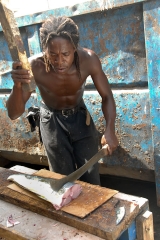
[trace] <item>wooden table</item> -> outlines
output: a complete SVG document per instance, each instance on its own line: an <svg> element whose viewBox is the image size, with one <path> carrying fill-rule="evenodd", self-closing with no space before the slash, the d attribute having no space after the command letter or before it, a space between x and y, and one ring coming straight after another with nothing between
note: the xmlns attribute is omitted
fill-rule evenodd
<svg viewBox="0 0 160 240"><path fill-rule="evenodd" d="M18 201L13 204L8 202L9 199L3 197L3 191L8 183L7 179L8 175L14 173L13 170L14 170L31 174L35 172L35 171L24 167L16 166L10 170L4 168L0 168L0 176L3 175L3 183L0 187L0 236L6 240L36 239L43 240L80 240L96 240L100 239L115 240L154 240L153 232L153 218L152 214L149 210L148 200L144 198L129 195L122 193L118 193L88 216L83 219L79 219L75 217L70 216L65 213L64 214L60 213L65 220L63 222L57 221L57 217L55 218L51 216L45 217L43 211L39 213L35 209L27 210L27 206L19 207ZM117 226L114 225L108 221L106 226L106 217L112 215L111 206L118 201L124 204L127 210L124 220ZM6 223L7 219L11 214L20 223L11 228L7 228ZM6 179L4 179L5 174Z"/></svg>

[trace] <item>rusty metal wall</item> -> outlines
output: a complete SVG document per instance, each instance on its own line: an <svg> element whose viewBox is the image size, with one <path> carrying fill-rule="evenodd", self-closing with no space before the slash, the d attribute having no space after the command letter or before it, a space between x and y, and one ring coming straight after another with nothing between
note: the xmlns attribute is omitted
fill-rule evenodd
<svg viewBox="0 0 160 240"><path fill-rule="evenodd" d="M145 33L146 51L147 60L148 76L148 84L150 100L151 113L151 117L152 141L154 152L155 179L156 179L157 202L158 206L160 206L160 1L154 1L156 0L149 2L144 4L143 8L144 16L144 25Z"/></svg>
<svg viewBox="0 0 160 240"><path fill-rule="evenodd" d="M24 42L28 57L33 56L41 51L39 40L39 28L44 19L51 15L66 15L72 17L74 21L78 24L80 32L80 45L94 50L101 59L103 69L109 80L113 92L117 107L116 130L120 145L112 157L105 158L100 161L107 166L118 166L125 167L129 169L148 170L154 170L154 151L152 137L152 130L151 126L152 120L152 115L150 115L150 88L148 88L148 78L146 48L146 41L144 25L144 4L149 4L148 1L119 1L108 1L112 4L107 4L107 1L103 1L103 5L98 1L89 1L82 4L77 4L71 7L67 7L55 9L44 12L17 18L18 25ZM12 121L8 118L5 106L5 102L12 87L13 83L11 79L10 72L12 62L6 42L3 35L2 29L0 27L0 69L1 73L0 78L0 123L0 151L1 156L14 160L47 165L47 161L43 147L39 144L38 132L31 133L25 116L27 112L27 108L33 105L39 105L40 99L38 92L31 97L26 106L26 113L22 115L19 119ZM86 84L86 90L84 95L84 99L101 135L104 129L104 120L101 110L101 99L89 77Z"/></svg>

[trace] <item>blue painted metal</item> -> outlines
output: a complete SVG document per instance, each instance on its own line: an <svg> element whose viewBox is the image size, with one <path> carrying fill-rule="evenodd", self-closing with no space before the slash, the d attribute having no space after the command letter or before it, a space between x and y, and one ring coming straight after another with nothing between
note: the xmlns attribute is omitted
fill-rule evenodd
<svg viewBox="0 0 160 240"><path fill-rule="evenodd" d="M133 85L138 85L142 86L147 84L147 73L145 63L145 47L143 25L143 18L142 5L134 5L121 9L115 10L113 16L112 11L108 11L98 12L81 16L74 17L75 22L78 24L81 38L80 44L85 47L93 49L99 56L102 62L103 70L107 74L110 84ZM40 49L38 37L37 30L36 28L36 37L32 39L26 34L30 42L30 46L27 42L26 38L23 37L24 30L22 28L21 33L24 41L28 56L30 56L34 53L35 55ZM32 27L27 27L28 32L32 34L32 30L29 29ZM130 30L128 26L133 26ZM29 48L32 50L29 53ZM112 30L114 25L114 31ZM7 51L7 57L9 54ZM137 71L137 66L139 66ZM5 78L4 81L6 83Z"/></svg>
<svg viewBox="0 0 160 240"><path fill-rule="evenodd" d="M55 9L35 14L17 18L18 25L22 36L28 57L32 56L40 52L41 48L39 40L39 29L43 21L48 17L52 15L58 16L63 15L72 17L79 27L80 35L80 45L94 50L101 60L103 69L109 80L114 96L117 108L116 131L121 146L114 152L113 156L101 160L104 166L110 166L114 167L119 166L129 169L140 171L155 171L156 175L157 192L158 202L160 201L160 178L159 174L160 164L159 142L160 122L158 117L160 112L159 95L160 82L159 77L160 66L159 55L160 47L159 26L160 20L159 1L124 0L100 1L89 1L82 4L77 4L72 7L67 7ZM18 119L12 122L8 117L5 106L5 102L13 85L10 73L12 61L1 27L0 29L0 103L0 122L4 124L0 124L0 154L12 160L20 160L25 153L25 162L31 162L30 159L36 158L39 164L47 165L46 158L43 147L39 145L38 137L38 133L30 133L30 129L24 114ZM84 99L91 114L101 135L104 130L104 120L101 109L101 99L94 86L92 80L88 77L84 95ZM33 105L39 105L41 98L37 91L30 99L26 106L26 114L27 108ZM6 133L3 132L5 127Z"/></svg>
<svg viewBox="0 0 160 240"><path fill-rule="evenodd" d="M129 226L127 230L124 231L118 240L136 240L137 239L136 236L137 238L136 234L137 236L136 229L136 224L134 220L130 226Z"/></svg>
<svg viewBox="0 0 160 240"><path fill-rule="evenodd" d="M77 16L73 17L74 21L76 22L79 27L80 35L81 36L80 43L83 46L92 49L97 53L101 60L104 72L106 73L111 84L116 84L124 86L143 86L147 85L147 74L145 56L145 46L143 24L143 17L142 4L138 5L127 6L122 9L114 10L114 16L112 11L106 11L96 12L84 15ZM23 28L21 30L22 38L23 38L28 57L40 52L40 44L38 38L38 33L37 29L40 25L37 26L33 25L29 27ZM6 79L4 75L1 80L6 84ZM7 56L10 56L6 45L5 53L7 49ZM11 66L11 56L10 58L9 66Z"/></svg>
<svg viewBox="0 0 160 240"><path fill-rule="evenodd" d="M32 56L41 52L40 44L39 35L39 27L41 26L37 25L32 25L34 26L30 26L26 27L26 30L28 38L28 42L29 52L30 56Z"/></svg>
<svg viewBox="0 0 160 240"><path fill-rule="evenodd" d="M148 79L148 85L150 96L150 107L151 115L152 137L152 141L154 152L154 157L155 173L156 181L157 199L157 203L159 207L160 205L160 2L158 1L150 1L152 2L145 3L144 6L144 23L145 29L146 49L147 57Z"/></svg>
<svg viewBox="0 0 160 240"><path fill-rule="evenodd" d="M24 16L20 17L17 18L17 21L18 27L21 27L29 25L41 23L42 22L47 18L53 15L54 16L70 16L68 17L75 16L90 13L98 11L101 11L105 9L112 9L125 6L128 5L142 2L149 1L147 0L109 0L110 4L107 4L108 1L106 0L100 1L102 0L94 0L90 1L87 1L82 4L75 4L74 6L70 7L65 6L61 8L58 8L42 12ZM2 31L1 25L0 27L0 31Z"/></svg>
<svg viewBox="0 0 160 240"><path fill-rule="evenodd" d="M125 86L147 86L147 76L145 46L144 34L143 19L143 8L142 3L138 5L127 6L121 9L115 9L113 15L113 10L93 13L88 14L79 16L73 18L79 27L81 44L82 46L87 47L95 51L101 60L103 69L107 76L109 80L110 84Z"/></svg>
<svg viewBox="0 0 160 240"><path fill-rule="evenodd" d="M144 90L135 90L137 91L129 90L123 90L119 91L117 90L113 90L114 98L116 102L117 106L117 110L116 129L120 144L121 147L116 151L114 152L112 156L103 159L103 163L105 163L108 165L118 165L130 168L132 168L134 163L134 168L141 169L154 169L154 165L152 160L153 156L152 142L151 137L150 114L149 100L148 89ZM104 123L104 119L101 110L101 99L99 95L93 91L86 91L84 95L84 99L93 118L99 132L103 133L105 127ZM141 101L140 103L139 98Z"/></svg>

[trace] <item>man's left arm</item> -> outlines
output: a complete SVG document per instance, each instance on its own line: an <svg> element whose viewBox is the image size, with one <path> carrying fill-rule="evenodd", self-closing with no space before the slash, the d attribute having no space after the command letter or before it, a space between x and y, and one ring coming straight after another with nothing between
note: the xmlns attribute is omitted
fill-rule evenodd
<svg viewBox="0 0 160 240"><path fill-rule="evenodd" d="M92 53L91 57L92 67L91 72L91 76L92 78L96 88L100 95L102 99L102 110L106 122L106 126L104 134L102 137L101 142L102 145L108 144L108 148L109 154L113 154L112 153L117 147L119 143L117 138L115 134L115 125L116 111L116 107L112 92L110 88L108 80L102 69L101 63L99 59L95 53Z"/></svg>

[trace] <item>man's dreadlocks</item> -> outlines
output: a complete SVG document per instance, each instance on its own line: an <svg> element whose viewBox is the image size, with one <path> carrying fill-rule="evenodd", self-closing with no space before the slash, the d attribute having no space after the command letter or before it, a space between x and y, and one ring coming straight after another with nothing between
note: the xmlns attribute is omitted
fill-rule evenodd
<svg viewBox="0 0 160 240"><path fill-rule="evenodd" d="M49 40L52 39L57 36L62 37L70 41L75 49L76 50L74 54L74 61L80 80L81 78L81 76L79 62L79 58L77 50L79 40L79 36L78 27L74 22L72 19L65 17L57 17L59 18L54 17L50 17L43 23L41 28L40 29L40 39L43 52L45 52ZM51 67L50 63L45 54L44 55L44 59L46 67L46 71L49 72Z"/></svg>

